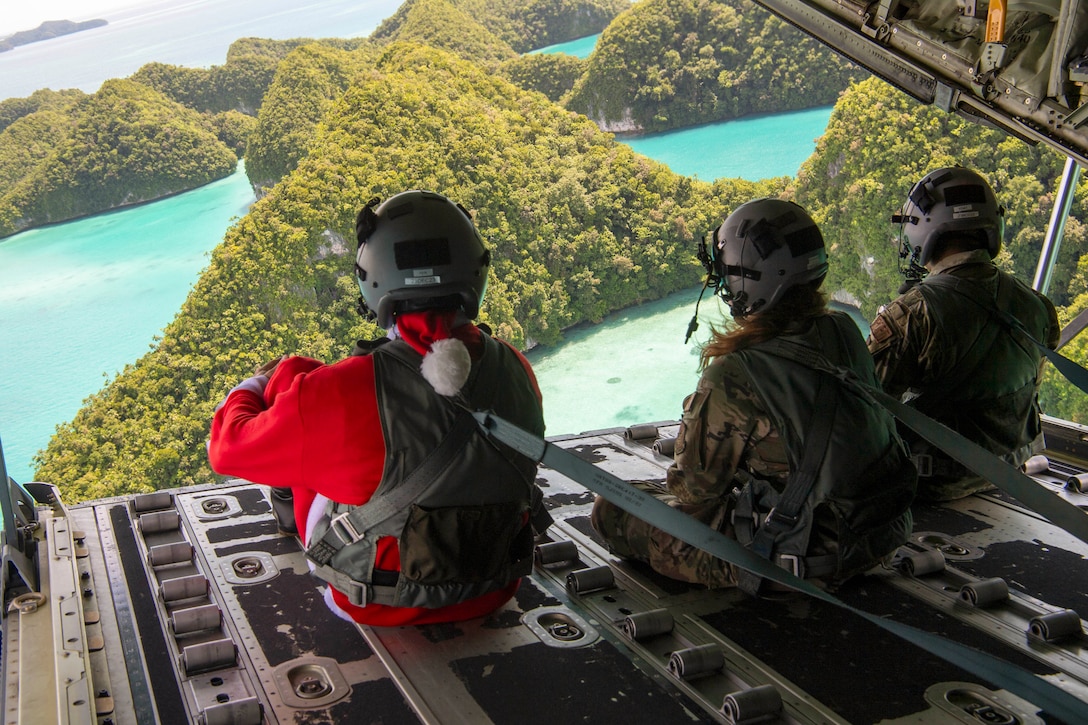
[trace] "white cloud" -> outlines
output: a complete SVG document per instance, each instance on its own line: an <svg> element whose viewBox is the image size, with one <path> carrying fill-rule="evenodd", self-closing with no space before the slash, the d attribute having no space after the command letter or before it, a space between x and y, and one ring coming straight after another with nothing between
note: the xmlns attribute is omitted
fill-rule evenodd
<svg viewBox="0 0 1088 725"><path fill-rule="evenodd" d="M65 20L80 21L103 17L108 12L143 4L150 4L148 0L6 0L4 9L0 14L0 37L7 36L15 32L34 29L46 20Z"/></svg>

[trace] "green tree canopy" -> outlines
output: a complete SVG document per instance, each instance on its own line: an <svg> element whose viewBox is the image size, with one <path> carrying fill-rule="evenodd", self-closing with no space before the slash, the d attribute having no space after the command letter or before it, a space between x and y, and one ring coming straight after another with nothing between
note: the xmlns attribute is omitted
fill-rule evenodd
<svg viewBox="0 0 1088 725"><path fill-rule="evenodd" d="M34 92L31 96L23 98L11 98L0 101L0 132L5 129L17 120L40 110L54 110L63 111L85 96L84 92L74 89L69 89L61 91L54 91L50 89L42 89Z"/></svg>
<svg viewBox="0 0 1088 725"><path fill-rule="evenodd" d="M155 62L145 64L130 78L152 88L183 105L201 112L216 113L232 110L256 116L264 95L272 82L278 65L293 49L315 41L306 39L274 40L244 38L231 43L225 64L204 68L190 68Z"/></svg>
<svg viewBox="0 0 1088 725"><path fill-rule="evenodd" d="M0 171L10 183L0 189L0 237L46 223L62 221L108 209L158 198L230 175L236 165L236 156L218 138L206 118L129 79L105 82L98 92L80 99L63 113L46 109L23 117L0 133Z"/></svg>
<svg viewBox="0 0 1088 725"><path fill-rule="evenodd" d="M851 81L867 74L748 0L642 0L616 18L606 29L589 59L588 68L569 98L567 106L596 120L604 128L617 131L652 132L755 114L793 110L832 104Z"/></svg>
<svg viewBox="0 0 1088 725"><path fill-rule="evenodd" d="M566 327L697 284L703 273L694 256L697 239L730 209L754 196L780 192L784 182L720 181L713 185L674 175L666 167L639 156L588 121L449 54L415 45L391 45L370 73L361 74L330 107L305 158L231 229L160 344L91 398L71 423L61 427L40 458L39 476L63 482L68 501L212 480L203 451L213 405L258 364L286 352L332 360L347 354L354 340L379 333L353 312L358 292L352 273L354 215L365 200L416 187L443 192L472 210L493 257L490 281L481 316L499 335L519 345L560 340Z"/></svg>
<svg viewBox="0 0 1088 725"><path fill-rule="evenodd" d="M599 33L604 29L613 18L629 6L629 0L449 0L449 4L481 26L491 35L518 53ZM406 36L398 34L409 12L415 12L413 3L407 3L380 25L371 37L384 42L394 39L426 42L457 53L456 48L430 41L441 36L429 31L421 35Z"/></svg>
<svg viewBox="0 0 1088 725"><path fill-rule="evenodd" d="M351 52L321 44L310 44L293 51L279 66L275 79L266 95L245 155L247 175L255 188L261 190L269 188L296 166L305 155L314 135L318 123L357 76L373 67L379 51L367 46Z"/></svg>
<svg viewBox="0 0 1088 725"><path fill-rule="evenodd" d="M561 102L565 94L571 91L575 83L586 70L586 61L568 54L559 53L555 54L531 54L523 55L505 62L497 69L500 75L520 87L541 92L552 101Z"/></svg>
<svg viewBox="0 0 1088 725"><path fill-rule="evenodd" d="M407 0L392 16L381 24L370 37L374 42L385 44L400 41L415 42L451 52L463 58L475 61L485 65L496 65L502 61L515 57L516 53L508 43L493 33L469 14L463 11L447 0Z"/></svg>

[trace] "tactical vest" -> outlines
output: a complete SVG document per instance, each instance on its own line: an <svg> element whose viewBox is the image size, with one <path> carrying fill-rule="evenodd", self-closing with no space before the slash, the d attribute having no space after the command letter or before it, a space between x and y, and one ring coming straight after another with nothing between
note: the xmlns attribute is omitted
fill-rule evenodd
<svg viewBox="0 0 1088 725"><path fill-rule="evenodd" d="M834 312L816 319L807 332L761 343L733 354L745 369L758 396L774 422L787 451L791 475L785 488L751 476L735 496L734 525L738 541L801 576L840 580L871 567L906 541L913 524L909 508L915 492L916 474L889 412L863 395L858 387L785 355L785 346L795 346L821 356L834 366L853 371L865 384L877 386L870 355L854 323L845 315ZM826 438L810 466L813 477L794 511L782 515L784 500L797 495L796 475L804 469L806 446L822 436ZM812 556L813 529L818 526L827 549ZM831 426L822 435L813 431L821 425ZM759 541L770 543L760 552Z"/></svg>
<svg viewBox="0 0 1088 725"><path fill-rule="evenodd" d="M1041 356L1032 342L1010 330L993 312L1000 309L1020 321L1035 339L1045 342L1049 323L1046 307L1032 290L1015 278L999 273L996 279L996 289L992 292L978 282L945 273L927 277L917 287L922 296L937 339L962 348L962 357L948 378L930 386L909 404L999 456L1028 446L1041 432L1036 398Z"/></svg>
<svg viewBox="0 0 1088 725"><path fill-rule="evenodd" d="M499 589L532 570L533 531L527 520L534 497L536 462L482 437L467 410L491 410L542 437L543 431L541 405L519 359L511 349L484 334L484 355L474 363L467 382L453 400L440 396L419 372L422 356L400 339L373 349L377 401L386 451L382 478L370 500L359 507L330 502L322 520L314 528L306 554L317 566L314 574L330 583L359 607L372 602L394 606L435 608L455 604ZM401 572L375 572L376 543L382 536L398 537Z"/></svg>

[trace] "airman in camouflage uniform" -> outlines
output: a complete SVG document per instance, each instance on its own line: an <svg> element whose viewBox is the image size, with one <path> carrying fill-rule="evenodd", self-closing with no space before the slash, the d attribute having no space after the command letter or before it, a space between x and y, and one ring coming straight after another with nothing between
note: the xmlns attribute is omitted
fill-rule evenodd
<svg viewBox="0 0 1088 725"><path fill-rule="evenodd" d="M740 206L714 233L714 249L701 252L710 283L729 305L737 326L726 333L716 331L702 353L704 368L695 392L686 398L673 462L666 474L667 495L647 483L636 484L683 512L747 546L771 536L771 546L751 549L804 577L825 583L841 580L879 564L905 542L911 528L910 503L914 495L916 476L891 416L867 396L812 363L813 356L834 369L848 370L867 385L876 386L871 357L855 324L843 313L829 312L819 288L828 268L822 236L811 218L797 205L775 199L760 199ZM592 512L592 524L618 556L646 561L655 571L675 579L715 587L736 585L749 592L759 591L759 580L632 515L599 497ZM789 523L784 529L762 523L774 505ZM810 460L803 454L810 439L823 454ZM782 347L805 352L793 358Z"/></svg>
<svg viewBox="0 0 1088 725"><path fill-rule="evenodd" d="M868 345L884 389L1012 464L1019 465L1032 453L1032 445L1041 431L1037 394L1043 357L1031 341L1002 322L992 310L996 307L1019 321L1034 339L1054 349L1060 330L1053 304L1044 296L993 265L1003 230L1003 213L986 181L972 171L955 168L935 171L916 184L902 214L895 219L904 224L904 256L911 255L914 273L926 277L880 310L872 324ZM932 501L952 500L994 487L936 448L906 432L919 472L919 498Z"/></svg>
<svg viewBox="0 0 1088 725"><path fill-rule="evenodd" d="M756 393L744 368L728 357L723 357L704 371L694 393L685 398L681 426L674 452L674 464L668 469L666 483L669 495L660 497L667 503L733 538L730 516L733 502L731 491L740 484L735 477L739 467L783 487L789 471L785 448L771 419ZM711 587L732 586L736 581L736 571L731 565L662 531L600 499L594 508L592 522L617 555L646 561L655 571L677 580L701 583ZM643 484L646 490L655 494L656 487Z"/></svg>

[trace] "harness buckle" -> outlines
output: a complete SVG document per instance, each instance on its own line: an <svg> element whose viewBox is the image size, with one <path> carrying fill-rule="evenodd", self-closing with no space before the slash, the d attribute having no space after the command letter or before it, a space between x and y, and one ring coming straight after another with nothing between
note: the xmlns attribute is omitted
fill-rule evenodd
<svg viewBox="0 0 1088 725"><path fill-rule="evenodd" d="M351 509L335 516L330 520L329 529L335 532L338 537L347 545L353 544L363 538L364 534L359 532L355 527L350 518Z"/></svg>
<svg viewBox="0 0 1088 725"><path fill-rule="evenodd" d="M781 568L791 573L798 578L804 578L803 563L802 557L794 554L775 554L775 564Z"/></svg>
<svg viewBox="0 0 1088 725"><path fill-rule="evenodd" d="M933 456L929 454L915 454L910 457L917 469L919 477L931 477L934 475L933 470Z"/></svg>
<svg viewBox="0 0 1088 725"><path fill-rule="evenodd" d="M770 511L766 514L765 524L772 524L776 525L785 524L791 527L795 525L799 519L799 515L793 516L789 516L779 511L776 507L772 507Z"/></svg>
<svg viewBox="0 0 1088 725"><path fill-rule="evenodd" d="M352 605L365 608L370 598L368 594L369 585L352 580L345 583L344 589L341 589Z"/></svg>

